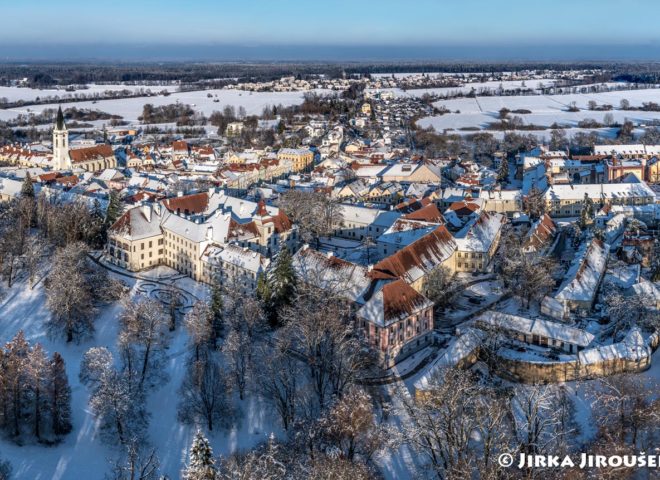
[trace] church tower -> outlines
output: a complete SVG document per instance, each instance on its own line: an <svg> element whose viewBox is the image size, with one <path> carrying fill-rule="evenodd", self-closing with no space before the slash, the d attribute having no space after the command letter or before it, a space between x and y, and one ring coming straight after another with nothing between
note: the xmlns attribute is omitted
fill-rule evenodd
<svg viewBox="0 0 660 480"><path fill-rule="evenodd" d="M71 169L71 163L69 155L69 143L68 132L64 120L64 116L60 105L58 110L56 122L53 132L53 161L54 169L59 170Z"/></svg>

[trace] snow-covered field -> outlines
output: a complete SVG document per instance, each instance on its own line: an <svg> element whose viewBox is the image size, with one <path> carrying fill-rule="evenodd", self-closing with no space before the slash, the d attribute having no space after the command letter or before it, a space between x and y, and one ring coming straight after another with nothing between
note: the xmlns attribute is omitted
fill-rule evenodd
<svg viewBox="0 0 660 480"><path fill-rule="evenodd" d="M264 107L280 105L286 106L297 105L303 102L304 92L249 92L234 90L215 89L209 90L186 92L177 92L167 96L142 97L136 98L75 102L64 104L67 108L72 107L98 110L121 116L128 121L135 122L142 113L144 105L148 103L158 106L176 103L189 104L197 111L207 116L216 111L221 111L225 106L244 107L248 114L261 114ZM0 120L9 120L16 117L20 114L39 113L48 108L57 108L58 104L48 104L28 107L0 110ZM317 93L331 93L326 90L318 90Z"/></svg>
<svg viewBox="0 0 660 480"><path fill-rule="evenodd" d="M436 102L437 107L445 107L452 112L444 115L429 117L420 120L418 124L425 128L431 126L437 130L468 128L472 127L487 128L488 124L497 120L499 110L506 107L510 110L523 109L529 110L533 113L519 115L525 123L546 126L556 123L576 128L579 121L586 119L591 119L602 122L606 114L611 114L614 120L620 122L630 120L636 123L645 123L660 119L660 112L626 111L619 109L620 101L626 99L634 106L639 106L644 102L653 102L660 103L660 89L634 90L584 94L521 96L507 96L464 98ZM594 100L598 105L609 104L615 108L609 112L588 110L588 102ZM567 112L568 107L573 103L582 110L578 112Z"/></svg>
<svg viewBox="0 0 660 480"><path fill-rule="evenodd" d="M65 360L67 372L72 391L72 409L73 431L58 445L52 447L37 445L18 446L0 438L0 457L10 461L13 467L13 480L64 480L101 479L110 469L110 461L118 456L118 450L102 442L96 421L88 407L89 391L78 380L81 359L87 349L94 346L105 346L115 353L119 316L123 308L119 302L109 305L100 311L96 321L96 332L93 339L79 344L67 344L62 340L49 338L44 331L44 323L49 317L44 289L41 283L32 290L22 281L12 287L0 301L0 344L8 341L22 328L31 344L39 341L49 353L60 352ZM187 450L197 428L179 423L177 419L178 389L186 372L185 363L187 336L183 328L179 328L172 336L166 369L169 379L164 385L151 391L147 404L150 413L149 440L158 451L162 472L172 478L179 478L179 473L187 458ZM242 415L231 430L220 430L208 436L215 453L226 455L237 450L247 449L266 441L271 432L280 436L281 430L273 423L274 414L254 396L240 404ZM176 285L200 297L206 288L187 278L176 280ZM118 277L132 286L132 294L142 281ZM162 274L162 267L153 273Z"/></svg>
<svg viewBox="0 0 660 480"><path fill-rule="evenodd" d="M136 91L140 89L146 90L150 90L155 93L165 90L173 92L179 87L175 85L162 86L154 85L149 86L145 85L90 84L89 83L88 88L76 90L75 92L68 92L63 88L39 89L20 87L14 87L0 86L0 98L5 98L10 102L14 102L19 100L32 101L38 98L42 98L52 96L57 96L61 98L71 98L77 94L92 95L98 93L100 94L107 91L117 91L128 90L132 92Z"/></svg>

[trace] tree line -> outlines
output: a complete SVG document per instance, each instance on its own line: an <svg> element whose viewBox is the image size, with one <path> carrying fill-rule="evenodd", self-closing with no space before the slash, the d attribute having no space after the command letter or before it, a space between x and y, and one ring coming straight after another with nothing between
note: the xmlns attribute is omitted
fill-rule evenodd
<svg viewBox="0 0 660 480"><path fill-rule="evenodd" d="M47 444L55 443L72 430L71 411L71 390L69 386L64 361L61 355L56 352L49 358L42 346L38 343L32 346L27 341L23 332L19 331L13 339L0 350L0 430L9 438L19 444L29 441L36 441Z"/></svg>

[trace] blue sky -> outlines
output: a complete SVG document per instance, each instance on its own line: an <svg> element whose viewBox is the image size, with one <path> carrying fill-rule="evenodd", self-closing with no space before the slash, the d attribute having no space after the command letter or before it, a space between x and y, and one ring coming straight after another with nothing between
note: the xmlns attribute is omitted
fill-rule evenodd
<svg viewBox="0 0 660 480"><path fill-rule="evenodd" d="M0 11L3 18L0 40L3 55L9 46L30 45L116 45L120 44L161 45L236 45L248 48L283 45L386 46L498 47L559 46L570 52L570 46L629 45L641 50L646 46L660 50L660 28L656 25L660 14L660 1L656 0L466 0L234 0L115 0L102 2L95 0L0 0Z"/></svg>

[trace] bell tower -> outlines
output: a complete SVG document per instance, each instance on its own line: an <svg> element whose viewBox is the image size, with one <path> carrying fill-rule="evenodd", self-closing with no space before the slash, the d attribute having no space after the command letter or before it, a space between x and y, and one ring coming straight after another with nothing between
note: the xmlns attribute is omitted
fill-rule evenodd
<svg viewBox="0 0 660 480"><path fill-rule="evenodd" d="M53 133L53 161L54 169L59 170L71 169L71 163L69 155L69 144L68 131L65 124L61 105L58 110L57 117Z"/></svg>

